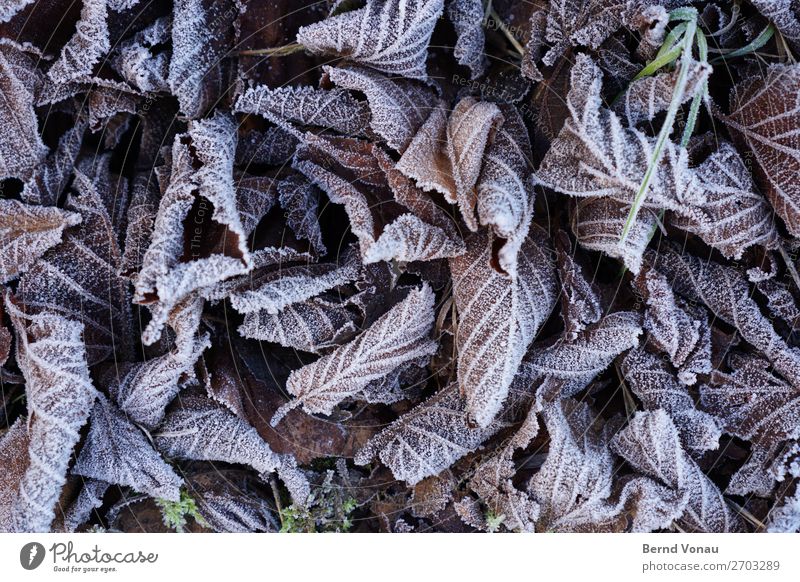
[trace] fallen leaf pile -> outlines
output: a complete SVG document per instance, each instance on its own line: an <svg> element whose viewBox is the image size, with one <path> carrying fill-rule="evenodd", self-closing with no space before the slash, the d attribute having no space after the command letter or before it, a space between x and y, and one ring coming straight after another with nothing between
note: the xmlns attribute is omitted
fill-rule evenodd
<svg viewBox="0 0 800 582"><path fill-rule="evenodd" d="M800 530L800 279L796 266L800 242L800 8L796 2L690 2L686 0L370 0L310 2L235 0L83 0L66 8L56 0L19 1L0 9L0 531L334 531L783 532Z"/></svg>

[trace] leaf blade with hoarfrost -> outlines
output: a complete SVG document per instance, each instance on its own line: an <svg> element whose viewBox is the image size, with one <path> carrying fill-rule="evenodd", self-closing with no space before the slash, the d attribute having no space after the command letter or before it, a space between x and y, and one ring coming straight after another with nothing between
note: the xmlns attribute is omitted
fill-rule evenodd
<svg viewBox="0 0 800 582"><path fill-rule="evenodd" d="M484 231L471 236L467 242L467 253L450 260L455 302L459 315L459 322L456 339L458 354L458 382L467 399L470 416L481 426L487 427L499 411L526 351L541 326L550 314L556 299L555 271L549 252L540 236L531 236L523 244L520 254L517 277L511 278L497 272L492 266L492 240Z"/></svg>
<svg viewBox="0 0 800 582"><path fill-rule="evenodd" d="M344 399L355 395L367 387L370 382L382 378L404 363L432 355L436 348L436 343L428 338L434 319L434 293L426 283L421 288L410 291L406 298L381 317L370 327L353 340L313 363L292 372L287 382L287 391L296 397L277 411L271 422L274 427L288 411L300 405L309 413L331 414L334 407Z"/></svg>
<svg viewBox="0 0 800 582"><path fill-rule="evenodd" d="M313 53L327 55L339 55L386 73L402 75L409 78L427 80L426 61L428 47L433 29L443 10L443 0L368 0L365 7L344 13L301 28L297 35L297 41Z"/></svg>

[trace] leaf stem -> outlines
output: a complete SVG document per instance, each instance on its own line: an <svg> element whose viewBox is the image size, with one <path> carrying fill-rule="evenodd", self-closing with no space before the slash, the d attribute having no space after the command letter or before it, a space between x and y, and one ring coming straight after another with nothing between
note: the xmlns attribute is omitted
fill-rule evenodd
<svg viewBox="0 0 800 582"><path fill-rule="evenodd" d="M671 102L661 129L659 133L651 159L639 188L636 194L630 211L627 218L619 242L624 242L633 225L645 199L647 191L658 164L660 163L664 146L672 130L676 115L687 80L690 63L692 56L692 47L697 25L696 19L697 13L695 9L693 19L687 21L687 28L683 37L683 51L678 75L673 92ZM680 9L672 12L679 12L683 14L686 10Z"/></svg>

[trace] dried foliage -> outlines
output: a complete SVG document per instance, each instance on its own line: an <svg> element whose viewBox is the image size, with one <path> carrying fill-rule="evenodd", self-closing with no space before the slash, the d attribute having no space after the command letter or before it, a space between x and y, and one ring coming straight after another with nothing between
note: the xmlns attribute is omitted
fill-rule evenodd
<svg viewBox="0 0 800 582"><path fill-rule="evenodd" d="M675 532L796 531L800 528L800 303L797 254L800 249L800 64L800 23L797 2L580 1L378 0L311 2L82 0L66 9L54 2L10 0L0 11L0 531L374 531Z"/></svg>

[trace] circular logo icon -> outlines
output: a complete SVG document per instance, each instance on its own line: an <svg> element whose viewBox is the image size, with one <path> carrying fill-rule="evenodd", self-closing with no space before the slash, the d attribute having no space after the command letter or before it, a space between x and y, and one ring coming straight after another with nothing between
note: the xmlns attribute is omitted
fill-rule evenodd
<svg viewBox="0 0 800 582"><path fill-rule="evenodd" d="M23 546L20 552L20 562L23 568L27 570L33 570L40 566L45 557L45 549L43 545L37 542L30 542Z"/></svg>

